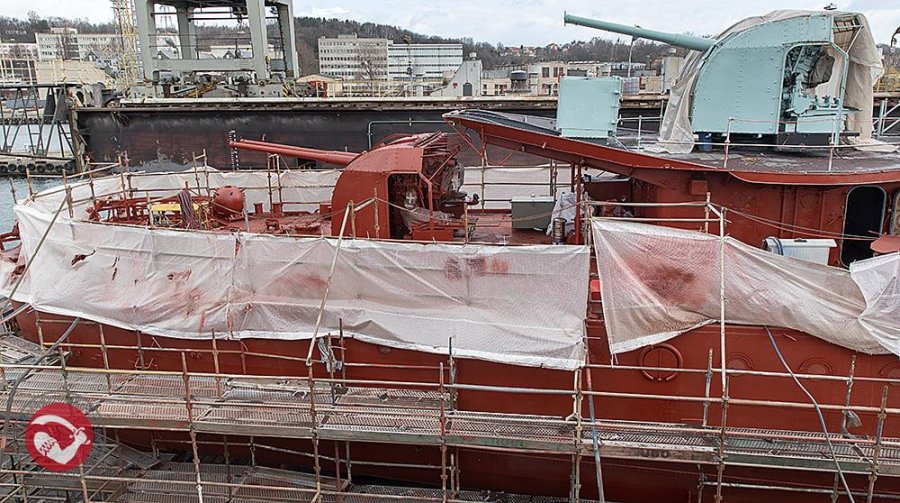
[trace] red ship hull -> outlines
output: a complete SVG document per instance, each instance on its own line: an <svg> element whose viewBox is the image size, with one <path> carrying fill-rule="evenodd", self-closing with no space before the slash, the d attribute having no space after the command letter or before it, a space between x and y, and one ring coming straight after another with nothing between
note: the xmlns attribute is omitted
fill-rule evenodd
<svg viewBox="0 0 900 503"><path fill-rule="evenodd" d="M659 346L618 355L612 367L602 320L592 319L587 322L591 364L601 367L589 369L593 389L605 395L595 398L597 418L641 422L720 426L723 412L715 399L721 395L719 376L706 371L718 367L719 325L698 328ZM98 324L79 323L62 345L69 352L68 365L74 367L183 371L181 353L187 354L188 372L307 377L307 367L298 362L307 355L308 342L262 340L218 341L214 349L209 342L143 335L105 325L101 339ZM737 372L730 377L728 427L822 432L814 410L784 404L808 404L808 400L790 380L782 376L741 375L739 371L785 372L763 327L728 326L728 368ZM571 491L572 456L459 448L456 453L462 488L562 496ZM647 451L645 460L605 459L601 462L606 498L615 501L695 501L701 491L711 498L715 493L716 467L668 461L666 452ZM801 374L819 374L832 377L854 375L850 404L877 407L886 383L900 373L897 357L861 355L795 331L775 330L774 335L787 361ZM757 501L763 495L775 501L820 501L833 491L833 473L728 466L723 475L729 501ZM448 359L440 355L383 347L346 338L346 379L437 383L436 368ZM440 486L440 450L433 446L387 445L353 442L353 474ZM473 385L556 390L573 389L573 372L498 364L478 360L456 359L456 383ZM574 410L571 396L459 390L456 410L566 416ZM807 389L820 400L829 432L840 432L843 416L840 408L848 394L846 380L806 380ZM26 311L16 318L24 338L47 345L57 340L71 324L70 318ZM311 458L295 453L311 453L311 442L302 440L254 439L260 446L269 441L282 452L256 451L256 461L279 466L312 467ZM184 450L189 441L185 433L121 430L119 438L146 448ZM597 497L594 460L584 457L580 467L581 498ZM850 430L850 434L875 435L878 411L858 414L862 424ZM249 458L248 439L229 437L231 459ZM875 494L900 492L896 479L880 478ZM865 494L869 482L866 476L847 476L852 488ZM221 439L208 438L200 447L207 455L221 451ZM900 437L900 425L887 420L883 435ZM411 468L366 466L366 462L399 463ZM900 407L899 395L888 393L887 408ZM741 485L795 488L761 492ZM327 455L339 447L322 441L318 449ZM709 404L703 404L710 374ZM106 362L101 347L106 346Z"/></svg>

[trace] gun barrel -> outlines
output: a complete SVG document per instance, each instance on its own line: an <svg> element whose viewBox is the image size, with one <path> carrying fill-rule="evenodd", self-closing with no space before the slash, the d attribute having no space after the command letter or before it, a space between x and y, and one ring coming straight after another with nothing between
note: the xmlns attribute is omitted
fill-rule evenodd
<svg viewBox="0 0 900 503"><path fill-rule="evenodd" d="M337 151L330 151L306 148L274 143L250 140L240 140L238 141L231 141L227 144L232 148L261 152L299 158L309 160L318 161L341 166L346 166L359 155L358 153Z"/></svg>
<svg viewBox="0 0 900 503"><path fill-rule="evenodd" d="M577 16L566 13L564 16L564 23L582 26L628 35L635 37L648 39L688 49L704 52L715 44L715 40L682 34L669 33L635 27Z"/></svg>

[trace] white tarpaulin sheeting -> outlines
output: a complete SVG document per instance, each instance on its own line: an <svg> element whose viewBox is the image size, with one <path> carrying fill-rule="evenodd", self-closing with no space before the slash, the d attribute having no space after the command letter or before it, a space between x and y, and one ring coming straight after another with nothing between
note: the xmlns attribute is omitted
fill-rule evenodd
<svg viewBox="0 0 900 503"><path fill-rule="evenodd" d="M860 322L883 346L895 354L900 355L900 253L890 254L852 263L850 267L850 273L853 279L859 287L865 299L866 306L864 311L859 315Z"/></svg>
<svg viewBox="0 0 900 503"><path fill-rule="evenodd" d="M750 246L727 236L723 242L718 236L643 224L596 219L592 223L606 326L612 353L620 353L664 341L692 329L720 319L720 266L724 251L725 320L730 324L765 325L796 329L835 344L868 354L900 353L900 287L897 276L900 253L855 263L852 272L778 255Z"/></svg>
<svg viewBox="0 0 900 503"><path fill-rule="evenodd" d="M84 318L154 335L184 338L235 337L298 339L311 338L337 244L337 239L171 230L103 224L79 220L85 213L83 204L70 219L65 208L32 263L15 300L29 303L41 311ZM336 331L340 320L347 335L378 344L446 354L452 341L454 355L514 364L574 369L583 362L583 324L588 288L589 253L587 247L557 246L499 246L403 243L345 239L341 245L319 334ZM32 256L64 193L59 192L16 207L25 257ZM249 200L268 198L266 173L210 174L210 183L265 187L247 195ZM186 181L194 183L193 173L134 177L130 182L138 193L150 187L178 189ZM318 186L323 181L318 171L282 174L296 186ZM121 189L123 182L114 176L93 183L98 198ZM292 200L328 200L298 188ZM4 290L9 294L12 278L7 275ZM72 191L84 196L85 186Z"/></svg>

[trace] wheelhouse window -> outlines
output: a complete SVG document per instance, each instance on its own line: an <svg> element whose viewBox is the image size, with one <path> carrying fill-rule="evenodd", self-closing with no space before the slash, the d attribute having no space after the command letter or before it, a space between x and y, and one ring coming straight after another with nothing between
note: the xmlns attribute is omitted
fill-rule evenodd
<svg viewBox="0 0 900 503"><path fill-rule="evenodd" d="M875 186L862 186L851 189L847 197L841 251L841 263L846 266L855 261L872 257L873 253L870 247L871 241L863 238L874 238L881 234L887 205L887 194L882 188Z"/></svg>

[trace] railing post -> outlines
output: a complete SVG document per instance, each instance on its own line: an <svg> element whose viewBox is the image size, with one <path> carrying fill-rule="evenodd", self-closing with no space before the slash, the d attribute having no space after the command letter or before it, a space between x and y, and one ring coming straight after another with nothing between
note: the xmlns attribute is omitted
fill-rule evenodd
<svg viewBox="0 0 900 503"><path fill-rule="evenodd" d="M442 503L446 503L448 499L447 447L446 442L446 395L444 372L444 365L442 361L439 365L439 387L440 403L439 418L440 440L441 464L441 493Z"/></svg>
<svg viewBox="0 0 900 503"><path fill-rule="evenodd" d="M317 427L318 421L316 409L316 392L315 383L313 375L313 366L312 362L307 360L309 394L310 398L310 420L311 438L313 447L316 493L311 503L315 503L321 500L322 493L321 476L321 467L319 451ZM310 339L310 345L314 345L316 340Z"/></svg>
<svg viewBox="0 0 900 503"><path fill-rule="evenodd" d="M723 169L727 169L731 139L731 135L732 125L734 118L729 116L727 124L726 136L724 146L724 152Z"/></svg>
<svg viewBox="0 0 900 503"><path fill-rule="evenodd" d="M846 389L845 400L844 404L845 408L842 414L842 418L841 431L846 433L848 416L852 411L850 404L852 390L854 382L855 366L856 355L855 354L851 356L851 360Z"/></svg>
<svg viewBox="0 0 900 503"><path fill-rule="evenodd" d="M722 405L722 420L719 447L719 461L717 473L716 503L722 503L722 481L725 465L725 451L727 408L729 399L728 392L729 379L727 373L725 327L726 314L725 305L726 301L725 292L725 214L725 207L720 210L714 207L710 207L717 215L719 219L720 263L719 262L720 284L720 359L722 387L721 401Z"/></svg>
<svg viewBox="0 0 900 503"><path fill-rule="evenodd" d="M637 149L640 150L642 149L642 125L643 119L642 115L638 116L637 140Z"/></svg>
<svg viewBox="0 0 900 503"><path fill-rule="evenodd" d="M192 151L192 170L194 175L197 192L198 197L202 194L202 190L197 163L198 157Z"/></svg>
<svg viewBox="0 0 900 503"><path fill-rule="evenodd" d="M728 393L728 382L726 382L721 400L721 426L718 447L718 460L717 473L716 494L715 499L716 503L720 503L723 501L722 490L722 486L725 466L726 452L725 454L727 414L729 398Z"/></svg>
<svg viewBox="0 0 900 503"><path fill-rule="evenodd" d="M112 393L111 378L109 371L110 370L107 346L106 345L105 335L103 325L102 323L97 323L98 328L101 347L102 358L105 372L104 374L107 386L107 392L111 394Z"/></svg>
<svg viewBox="0 0 900 503"><path fill-rule="evenodd" d="M875 443L870 468L868 489L866 503L872 503L874 491L874 486L878 476L878 464L882 448L882 442L884 423L887 416L886 412L888 396L888 387L886 384L883 389L881 404L878 416Z"/></svg>
<svg viewBox="0 0 900 503"><path fill-rule="evenodd" d="M379 203L378 190L377 186L373 188L374 206L373 210L375 219L374 222L374 226L375 238L380 238L380 224ZM430 221L431 223L432 215L429 216ZM429 192L429 198L432 196ZM343 229L341 234L343 235Z"/></svg>
<svg viewBox="0 0 900 503"><path fill-rule="evenodd" d="M703 403L703 413L702 426L708 426L708 415L710 403L710 396L711 382L713 375L713 348L710 346L708 353L707 371L705 381L705 395L706 399Z"/></svg>
<svg viewBox="0 0 900 503"><path fill-rule="evenodd" d="M200 462L196 431L195 429L193 415L193 403L191 393L190 379L187 367L185 352L181 350L182 375L185 393L185 401L189 431L189 435L191 442L194 468L196 479L196 487L199 503L203 503L203 488L200 467Z"/></svg>
<svg viewBox="0 0 900 503"><path fill-rule="evenodd" d="M576 197L576 201L574 221L575 233L575 244L582 244L582 226L584 222L583 216L585 212L581 209L582 203L582 166L580 163L575 174L577 180L575 183Z"/></svg>
<svg viewBox="0 0 900 503"><path fill-rule="evenodd" d="M63 183L65 187L66 198L66 202L68 209L69 217L74 218L72 191L67 178L66 172L65 168L62 172ZM31 193L30 181L29 183L29 190Z"/></svg>
<svg viewBox="0 0 900 503"><path fill-rule="evenodd" d="M453 351L453 337L450 337L448 344L449 372L449 379L451 387L449 394L449 406L451 410L455 411L458 403L458 391L455 387L456 383L457 369L456 363ZM451 496L454 498L458 497L460 490L460 479L458 447L454 447L453 454L450 455Z"/></svg>
<svg viewBox="0 0 900 503"><path fill-rule="evenodd" d="M232 503L234 495L234 487L229 484L234 484L234 478L231 467L228 435L223 435L223 454L226 470L226 479L229 483L228 490L228 498L227 503Z"/></svg>
<svg viewBox="0 0 900 503"><path fill-rule="evenodd" d="M574 448L571 487L571 502L580 503L581 482L580 481L580 469L582 449L582 436L583 432L582 417L583 410L582 375L583 368L578 368L574 373L574 383L573 404L576 423L574 431Z"/></svg>
<svg viewBox="0 0 900 503"><path fill-rule="evenodd" d="M598 431L598 416L595 409L595 398L593 392L590 361L589 341L585 335L585 360L586 382L588 393L588 406L591 422L592 443L595 466L595 474L598 491L598 499L600 503L606 503L603 483L600 450L600 443Z"/></svg>
<svg viewBox="0 0 900 503"><path fill-rule="evenodd" d="M273 207L273 191L272 182L273 154L268 154L267 159L266 165L267 183L267 188L270 212Z"/></svg>
<svg viewBox="0 0 900 503"><path fill-rule="evenodd" d="M218 399L222 399L224 395L223 392L222 381L220 373L220 365L219 354L217 346L217 338L214 330L211 334L211 342L213 358L216 385L217 395Z"/></svg>
<svg viewBox="0 0 900 503"><path fill-rule="evenodd" d="M487 147L483 134L480 137L482 144L482 148L480 154L480 165L481 171L480 175L481 201L481 209L482 211L486 209L486 172L488 164L486 151Z"/></svg>
<svg viewBox="0 0 900 503"><path fill-rule="evenodd" d="M347 378L347 371L346 373L348 359L347 355L346 342L344 337L343 324L343 319L339 317L339 326L338 328L339 342L341 353L341 379L345 382ZM352 470L350 452L350 442L345 440L346 478L348 484L352 484Z"/></svg>
<svg viewBox="0 0 900 503"><path fill-rule="evenodd" d="M704 207L704 233L709 233L710 208L711 202L711 193L707 190L705 197L706 204Z"/></svg>
<svg viewBox="0 0 900 503"><path fill-rule="evenodd" d="M283 162L283 158L278 154L276 158L275 169L278 198L279 203L284 204L283 191L282 177L281 166L281 162Z"/></svg>
<svg viewBox="0 0 900 503"><path fill-rule="evenodd" d="M68 371L63 350L61 346L56 349L59 353L61 376L63 383L63 391L65 398L67 404L74 407L74 402L71 393L71 389L69 385L69 380ZM87 459L78 464L78 471L83 501L88 502L90 501L87 485L85 478L84 468L83 464ZM40 365L40 360L35 363Z"/></svg>
<svg viewBox="0 0 900 503"><path fill-rule="evenodd" d="M144 352L142 342L142 333L139 331L135 331L137 344L138 358L138 362L140 370L145 370L149 367L146 366Z"/></svg>

